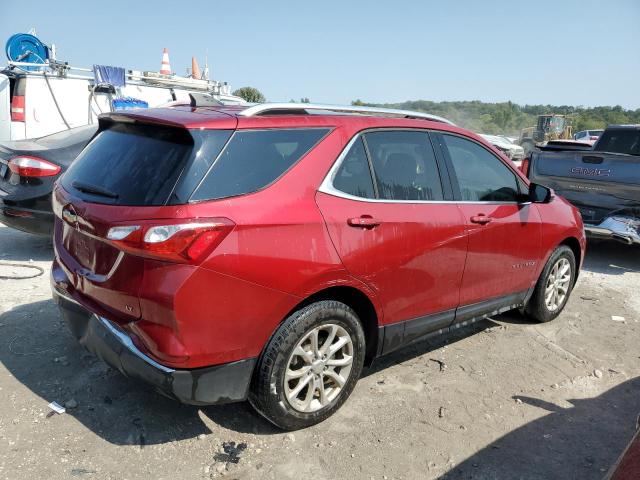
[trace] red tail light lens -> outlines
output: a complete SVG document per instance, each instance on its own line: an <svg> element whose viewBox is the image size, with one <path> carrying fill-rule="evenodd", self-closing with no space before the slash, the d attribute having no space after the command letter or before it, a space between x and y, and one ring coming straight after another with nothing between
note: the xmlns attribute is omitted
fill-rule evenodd
<svg viewBox="0 0 640 480"><path fill-rule="evenodd" d="M117 247L134 254L164 260L177 262L200 263L225 238L235 225L231 220L224 218L184 220L179 223L146 223L138 225L125 225L112 227L108 232L107 239Z"/></svg>
<svg viewBox="0 0 640 480"><path fill-rule="evenodd" d="M12 172L24 177L43 177L54 176L60 173L61 167L50 162L36 157L28 156L18 156L9 160L8 165L9 168Z"/></svg>
<svg viewBox="0 0 640 480"><path fill-rule="evenodd" d="M520 164L520 169L523 174L528 177L529 171L530 158L525 158L524 160L523 158L521 165Z"/></svg>
<svg viewBox="0 0 640 480"><path fill-rule="evenodd" d="M11 106L11 121L16 122L25 122L25 97L20 95L14 95L12 99Z"/></svg>

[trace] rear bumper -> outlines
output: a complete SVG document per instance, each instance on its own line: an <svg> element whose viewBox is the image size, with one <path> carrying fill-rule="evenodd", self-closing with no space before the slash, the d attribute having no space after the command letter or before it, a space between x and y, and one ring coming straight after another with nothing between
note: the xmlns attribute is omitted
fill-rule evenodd
<svg viewBox="0 0 640 480"><path fill-rule="evenodd" d="M114 323L103 317L93 314L76 302L57 291L54 283L53 296L67 325L80 344L113 368L118 370L127 377L138 379L150 385L162 394L188 404L199 405L221 404L242 401L246 399L256 359L252 358L215 366L193 369L175 369L162 365L138 349L129 336Z"/></svg>
<svg viewBox="0 0 640 480"><path fill-rule="evenodd" d="M599 225L586 224L584 225L586 233L592 237L614 239L630 245L633 244L640 244L640 219L632 217L619 215L606 218Z"/></svg>

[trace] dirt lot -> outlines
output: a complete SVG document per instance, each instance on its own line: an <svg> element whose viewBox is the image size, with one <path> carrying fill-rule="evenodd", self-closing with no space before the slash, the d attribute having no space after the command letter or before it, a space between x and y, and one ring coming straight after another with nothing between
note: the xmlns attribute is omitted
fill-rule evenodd
<svg viewBox="0 0 640 480"><path fill-rule="evenodd" d="M382 360L365 373L347 404L328 422L293 434L281 433L243 404L199 409L174 403L111 370L78 346L66 330L50 298L48 276L52 251L47 241L1 227L0 232L0 276L11 277L39 273L33 269L3 265L16 263L42 267L44 274L33 279L0 279L0 478L171 479L241 478L388 479L440 478L533 479L601 479L631 437L640 405L640 249L616 244L591 244L585 268L565 313L551 324L529 324L516 314L507 314L459 332L454 338L427 341ZM49 416L48 402L55 400L70 405L65 414ZM624 321L612 321L612 315L624 317Z"/></svg>

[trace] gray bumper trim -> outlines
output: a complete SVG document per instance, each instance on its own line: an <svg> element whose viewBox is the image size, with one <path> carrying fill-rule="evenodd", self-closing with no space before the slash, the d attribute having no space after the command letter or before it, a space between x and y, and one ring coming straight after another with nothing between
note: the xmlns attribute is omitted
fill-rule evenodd
<svg viewBox="0 0 640 480"><path fill-rule="evenodd" d="M174 369L159 363L138 349L130 338L114 323L89 311L76 301L54 287L53 296L60 309L61 314L79 343L106 363L126 376L145 382L155 388L158 392L187 404L204 405L228 403L246 400L256 358L250 358L220 365L191 369Z"/></svg>

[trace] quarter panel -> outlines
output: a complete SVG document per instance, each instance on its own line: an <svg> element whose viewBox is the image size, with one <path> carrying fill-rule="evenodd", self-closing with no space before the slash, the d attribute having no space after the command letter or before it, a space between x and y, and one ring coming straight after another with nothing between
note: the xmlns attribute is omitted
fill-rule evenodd
<svg viewBox="0 0 640 480"><path fill-rule="evenodd" d="M586 239L583 222L579 211L566 200L562 197L554 195L552 201L546 204L536 204L542 220L542 239L541 243L544 260L538 270L538 276L539 276L546 261L558 245L569 238L574 238L578 240L581 250L581 255L579 269L583 265L586 249Z"/></svg>

